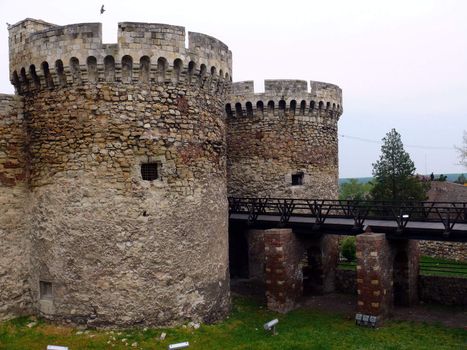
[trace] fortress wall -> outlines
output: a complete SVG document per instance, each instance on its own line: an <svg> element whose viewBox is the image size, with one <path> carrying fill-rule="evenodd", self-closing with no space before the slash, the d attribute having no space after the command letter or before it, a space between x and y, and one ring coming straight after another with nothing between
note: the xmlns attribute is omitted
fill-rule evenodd
<svg viewBox="0 0 467 350"><path fill-rule="evenodd" d="M9 30L10 62L10 78L19 93L60 85L80 83L89 79L93 81L110 80L119 81L126 76L120 70L129 70L130 80L150 82L164 80L167 75L170 79L170 73L175 70L179 79L195 76L205 79L209 78L223 83L230 82L232 63L232 55L227 46L220 41L207 35L198 33L188 33L188 48L185 47L185 27L161 24L125 22L118 25L118 44L102 44L102 27L100 23L84 23L60 26L29 19L13 25ZM109 76L106 72L114 69L116 73ZM39 27L40 31L32 31ZM98 75L94 77L96 70Z"/></svg>
<svg viewBox="0 0 467 350"><path fill-rule="evenodd" d="M137 324L166 325L184 322L189 319L211 322L223 318L229 309L228 248L227 233L228 217L226 180L225 97L230 88L231 52L217 39L198 33L189 33L189 47L185 49L185 31L183 27L141 23L120 22L118 44L102 44L101 25L95 23L60 26L27 19L10 27L10 68L17 93L23 96L28 134L28 234L31 240L31 297L36 313L53 320L100 325L132 326ZM149 166L155 179L143 179L143 171Z"/></svg>
<svg viewBox="0 0 467 350"><path fill-rule="evenodd" d="M320 83L326 91L307 92L306 81L290 81L270 80L265 83L266 88L264 93L254 93L251 82L233 83L233 93L226 107L228 118L227 136L228 150L228 193L232 196L259 196L307 198L337 198L338 190L338 146L337 123L342 111L342 99L340 90L335 85ZM292 186L292 176L303 173L302 184ZM317 95L323 100L316 100Z"/></svg>
<svg viewBox="0 0 467 350"><path fill-rule="evenodd" d="M0 321L30 312L31 308L28 278L29 266L29 247L28 240L25 234L26 224L25 206L27 202L26 159L25 147L26 147L25 127L22 110L22 99L16 96L0 94L0 223Z"/></svg>
<svg viewBox="0 0 467 350"><path fill-rule="evenodd" d="M25 97L27 111L30 115L31 147L31 237L35 248L32 253L33 285L38 286L42 282L52 283L53 298L42 297L38 288L32 288L36 308L47 318L87 324L128 326L138 324L165 325L192 319L208 322L224 317L229 307L229 299L225 138L225 126L223 118L223 96L180 82L174 85L162 84L145 85L113 83L38 91ZM158 179L153 181L142 180L141 167L142 163L157 163Z"/></svg>

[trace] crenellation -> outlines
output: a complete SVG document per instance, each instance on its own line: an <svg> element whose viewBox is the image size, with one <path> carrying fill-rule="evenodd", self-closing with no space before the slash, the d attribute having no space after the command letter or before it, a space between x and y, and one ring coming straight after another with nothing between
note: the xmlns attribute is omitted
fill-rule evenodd
<svg viewBox="0 0 467 350"><path fill-rule="evenodd" d="M38 25L33 21L23 21L21 24L23 41L19 42L10 41L10 77L18 92L25 94L29 89L24 77L16 79L22 69L29 80L36 81L36 88L46 88L51 86L43 83L45 73L40 68L46 61L52 74L57 61L61 61L65 68L74 69L68 65L72 57L80 62L80 71L85 70L87 61L91 57L96 58L98 66L103 65L106 57L112 56L115 62L116 78L119 82L121 60L126 56L130 56L134 62L138 62L144 57L148 57L151 65L157 65L158 60L162 58L167 62L165 69L173 70L176 61L181 61L185 76L191 62L194 62L194 70L200 72L204 65L206 73L214 76L218 80L230 81L232 65L231 53L226 45L213 37L198 33L188 33L189 41L188 48L185 47L185 28L171 25L127 22L119 23L118 34L118 43L114 44L102 43L102 25L98 23L82 23L63 26L51 25L42 25L39 31L33 31ZM10 38L14 38L18 31L17 26L10 28ZM83 84L89 74L82 74L82 79L77 79ZM39 80L34 75L30 67L34 67ZM55 84L58 89L63 84ZM167 82L177 80L168 78ZM61 77L61 83L66 81Z"/></svg>
<svg viewBox="0 0 467 350"><path fill-rule="evenodd" d="M265 94L274 94L278 95L280 94L287 95L296 93L300 93L307 92L308 88L307 82L303 80L265 80Z"/></svg>
<svg viewBox="0 0 467 350"><path fill-rule="evenodd" d="M319 122L323 117L329 118L325 123L336 123L343 112L342 101L342 90L337 86L332 84L310 81L311 91L307 90L307 82L303 80L265 80L265 93L255 93L253 81L237 82L232 84L232 92L229 100L226 106L226 116L231 117L252 116L257 117L261 117L265 115L278 116L286 113L295 117L296 121L303 120L314 120Z"/></svg>

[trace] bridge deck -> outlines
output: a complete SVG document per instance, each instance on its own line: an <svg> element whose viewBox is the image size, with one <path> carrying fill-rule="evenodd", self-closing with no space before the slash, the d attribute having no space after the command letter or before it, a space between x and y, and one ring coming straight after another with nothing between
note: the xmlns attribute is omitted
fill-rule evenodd
<svg viewBox="0 0 467 350"><path fill-rule="evenodd" d="M229 198L231 223L238 224L244 224L257 228L265 228L284 227L293 228L296 233L312 235L330 234L355 235L363 232L369 226L373 232L385 233L389 239L411 239L445 241L462 242L467 242L467 236L466 203L422 202L410 205L405 204L351 201L257 198ZM381 213L387 216L381 217Z"/></svg>

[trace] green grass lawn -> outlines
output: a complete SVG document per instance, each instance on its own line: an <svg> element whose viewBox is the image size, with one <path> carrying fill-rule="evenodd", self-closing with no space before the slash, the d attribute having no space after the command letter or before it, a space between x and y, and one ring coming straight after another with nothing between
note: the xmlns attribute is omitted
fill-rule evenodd
<svg viewBox="0 0 467 350"><path fill-rule="evenodd" d="M458 261L435 258L430 257L426 256L420 256L420 275L440 276L453 277L458 277L467 278L467 263L458 262ZM356 262L342 262L338 264L340 269L349 270L356 270Z"/></svg>
<svg viewBox="0 0 467 350"><path fill-rule="evenodd" d="M190 349L265 349L292 349L296 350L323 349L442 349L467 349L467 331L462 329L451 329L440 326L405 322L389 322L381 329L373 329L358 327L350 320L341 315L331 314L305 309L296 310L286 315L277 314L269 311L262 306L248 299L235 298L231 315L226 321L215 325L203 325L198 329L186 328L112 331L106 330L80 332L73 328L53 326L42 321L30 328L26 325L32 321L27 318L21 318L0 324L0 349L17 350L44 350L48 344L69 346L70 350L85 349L167 349L169 343L190 341ZM262 325L273 318L279 318L278 333L275 337L263 330ZM159 340L161 332L166 332L168 337L163 341Z"/></svg>

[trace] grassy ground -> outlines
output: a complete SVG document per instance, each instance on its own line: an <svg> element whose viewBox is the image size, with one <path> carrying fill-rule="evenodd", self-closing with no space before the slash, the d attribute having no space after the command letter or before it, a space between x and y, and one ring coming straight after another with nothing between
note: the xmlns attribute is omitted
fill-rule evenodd
<svg viewBox="0 0 467 350"><path fill-rule="evenodd" d="M455 277L460 277L467 278L467 263L462 263L457 261L441 259L424 256L420 257L420 275L440 276ZM343 262L339 264L339 269L352 270L356 270L356 262Z"/></svg>
<svg viewBox="0 0 467 350"><path fill-rule="evenodd" d="M190 341L190 349L239 349L277 350L290 349L298 350L325 349L438 349L467 349L467 330L451 329L439 326L401 322L391 322L379 329L370 329L355 326L353 321L338 315L302 309L283 315L272 313L253 301L243 299L236 299L229 319L216 325L203 325L197 330L188 328L111 331L106 330L82 332L72 328L53 326L41 321L29 329L27 325L32 321L26 317L0 324L0 350L44 350L48 344L69 346L70 350L85 349L167 349L169 343ZM273 336L263 330L262 325L275 317L279 318L278 335ZM159 340L161 332L168 332L165 341Z"/></svg>

